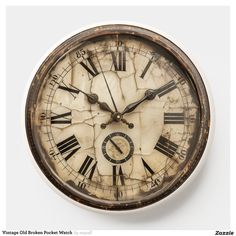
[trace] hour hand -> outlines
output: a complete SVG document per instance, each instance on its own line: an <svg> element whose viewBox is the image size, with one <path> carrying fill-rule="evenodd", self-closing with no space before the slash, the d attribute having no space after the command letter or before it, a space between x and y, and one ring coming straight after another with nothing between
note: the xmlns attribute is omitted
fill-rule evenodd
<svg viewBox="0 0 236 236"><path fill-rule="evenodd" d="M144 97L141 98L141 99L126 106L124 110L121 114L123 115L127 113L129 113L135 110L138 105L139 105L143 102L147 100L152 100L154 99L156 95L156 91L151 89L149 89L145 91L145 93Z"/></svg>
<svg viewBox="0 0 236 236"><path fill-rule="evenodd" d="M112 113L113 115L114 112L108 105L107 103L103 102L96 101L98 102L96 103L98 103L101 110L107 111Z"/></svg>
<svg viewBox="0 0 236 236"><path fill-rule="evenodd" d="M98 95L93 93L89 94L83 91L72 85L71 86L76 89L80 92L84 94L87 98L89 103L92 104L97 104L95 103L99 104L100 109L104 111L107 111L113 113L115 112L109 107L107 103L103 102L100 102L99 99Z"/></svg>

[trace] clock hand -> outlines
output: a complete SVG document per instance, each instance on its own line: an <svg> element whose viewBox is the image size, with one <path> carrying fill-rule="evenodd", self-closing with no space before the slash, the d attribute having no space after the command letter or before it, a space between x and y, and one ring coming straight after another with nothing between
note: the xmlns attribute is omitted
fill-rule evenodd
<svg viewBox="0 0 236 236"><path fill-rule="evenodd" d="M99 99L97 94L91 93L93 94L89 94L85 92L70 84L70 86L76 89L82 93L87 97L89 103L93 104L97 104L95 103L99 104L100 109L106 111L111 112L113 115L114 111L108 106L108 104L104 102L101 102L97 99Z"/></svg>
<svg viewBox="0 0 236 236"><path fill-rule="evenodd" d="M112 113L113 115L114 111L112 110L111 109L108 105L107 103L103 102L96 101L98 102L96 103L98 103L101 110L107 111Z"/></svg>
<svg viewBox="0 0 236 236"><path fill-rule="evenodd" d="M123 154L123 152L117 144L110 138L109 140L118 151L122 154Z"/></svg>
<svg viewBox="0 0 236 236"><path fill-rule="evenodd" d="M142 103L143 102L147 100L153 100L156 96L156 91L158 90L149 89L145 91L145 93L144 97L137 101L130 104L126 106L124 110L121 114L123 115L127 113L129 113L136 109L136 107Z"/></svg>
<svg viewBox="0 0 236 236"><path fill-rule="evenodd" d="M97 60L102 74L105 82L106 84L106 86L110 95L112 102L114 106L116 112L118 112L118 110L113 97L110 89L105 76L103 71L99 60L98 61L98 57Z"/></svg>

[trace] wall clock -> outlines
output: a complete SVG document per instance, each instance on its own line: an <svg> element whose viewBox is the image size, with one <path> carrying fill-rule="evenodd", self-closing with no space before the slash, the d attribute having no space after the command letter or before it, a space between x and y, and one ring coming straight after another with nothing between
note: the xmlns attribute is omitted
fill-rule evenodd
<svg viewBox="0 0 236 236"><path fill-rule="evenodd" d="M196 68L184 52L168 39L159 34L144 28L128 25L114 24L100 26L83 31L69 38L53 50L42 63L34 77L28 92L26 104L26 118L25 123L28 142L34 158L42 172L54 186L74 201L95 208L107 210L129 210L143 207L159 201L167 197L180 187L191 175L202 158L208 139L210 124L210 109L207 92L201 76Z"/></svg>

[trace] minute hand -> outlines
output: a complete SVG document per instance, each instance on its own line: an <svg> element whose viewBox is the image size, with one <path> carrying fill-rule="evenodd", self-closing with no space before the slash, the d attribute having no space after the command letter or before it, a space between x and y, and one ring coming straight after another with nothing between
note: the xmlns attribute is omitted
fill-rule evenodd
<svg viewBox="0 0 236 236"><path fill-rule="evenodd" d="M129 113L136 109L136 107L142 103L143 102L147 100L152 100L156 97L157 93L157 91L152 89L149 89L145 91L145 93L144 97L137 101L132 103L125 107L124 111L121 114L123 115L127 113Z"/></svg>

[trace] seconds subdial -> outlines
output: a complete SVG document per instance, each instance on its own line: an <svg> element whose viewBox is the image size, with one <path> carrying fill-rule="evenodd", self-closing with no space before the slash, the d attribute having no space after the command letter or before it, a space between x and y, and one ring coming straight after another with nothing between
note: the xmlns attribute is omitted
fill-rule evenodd
<svg viewBox="0 0 236 236"><path fill-rule="evenodd" d="M110 162L116 164L120 164L125 162L129 160L133 154L134 150L134 146L133 142L130 137L126 134L121 132L116 132L109 134L104 140L102 144L102 152L105 158Z"/></svg>

